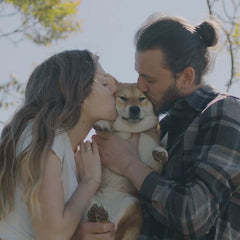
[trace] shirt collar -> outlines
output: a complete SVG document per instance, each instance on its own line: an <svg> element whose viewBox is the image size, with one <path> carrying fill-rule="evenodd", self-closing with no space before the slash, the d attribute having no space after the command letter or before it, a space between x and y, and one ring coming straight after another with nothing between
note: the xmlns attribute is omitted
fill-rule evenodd
<svg viewBox="0 0 240 240"><path fill-rule="evenodd" d="M186 103L194 109L199 112L203 111L207 104L216 97L219 93L215 88L210 85L203 85L192 94L191 95L184 98L179 99L175 104L179 104L181 105Z"/></svg>

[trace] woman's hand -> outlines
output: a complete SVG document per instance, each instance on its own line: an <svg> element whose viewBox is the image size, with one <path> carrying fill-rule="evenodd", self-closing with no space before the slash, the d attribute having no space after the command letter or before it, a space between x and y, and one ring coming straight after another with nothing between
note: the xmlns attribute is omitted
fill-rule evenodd
<svg viewBox="0 0 240 240"><path fill-rule="evenodd" d="M92 142L88 141L80 144L80 148L75 154L75 160L78 173L81 182L94 182L98 187L101 181L101 164L100 157L97 145L95 141Z"/></svg>
<svg viewBox="0 0 240 240"><path fill-rule="evenodd" d="M115 227L113 223L104 223L96 222L94 223L86 221L83 221L79 226L76 232L71 240L114 240L115 238Z"/></svg>

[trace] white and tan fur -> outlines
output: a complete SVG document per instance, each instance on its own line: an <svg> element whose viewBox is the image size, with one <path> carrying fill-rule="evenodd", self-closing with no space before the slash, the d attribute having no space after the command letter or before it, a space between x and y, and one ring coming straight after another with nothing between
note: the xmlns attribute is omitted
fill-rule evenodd
<svg viewBox="0 0 240 240"><path fill-rule="evenodd" d="M134 134L139 133L139 147L138 145L140 159L154 170L158 172L161 172L163 164L167 159L167 151L158 145L159 139L158 117L154 116L152 104L138 88L136 84L128 83L120 83L116 95L116 107L118 115L117 119L113 123L106 121L98 121L95 125L95 129L98 131L110 131L114 134L118 135L124 139L129 139ZM102 182L94 197L92 204L95 203L102 205L109 215L109 220L115 223L117 229L116 236L116 240L133 240L137 239L142 223L142 214L140 204L137 195L137 191L129 180L121 176L115 174L104 168L102 176Z"/></svg>

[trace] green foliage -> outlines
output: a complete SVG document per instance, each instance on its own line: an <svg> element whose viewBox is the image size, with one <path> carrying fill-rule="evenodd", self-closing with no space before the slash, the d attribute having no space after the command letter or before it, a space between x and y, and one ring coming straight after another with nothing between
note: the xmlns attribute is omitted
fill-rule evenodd
<svg viewBox="0 0 240 240"><path fill-rule="evenodd" d="M67 38L72 33L80 30L80 22L75 19L80 1L66 0L0 0L1 11L3 11L3 5L11 5L15 8L17 13L21 18L20 27L17 28L9 32L0 32L0 37L6 37L19 32L37 44L44 45L48 45L57 40ZM0 108L4 108L6 110L10 107L16 107L22 101L22 97L24 92L23 88L23 84L19 82L17 78L11 74L8 81L0 86ZM16 14L6 14L9 17ZM1 119L0 124L2 124Z"/></svg>
<svg viewBox="0 0 240 240"><path fill-rule="evenodd" d="M73 19L77 13L77 8L81 1L63 0L5 0L5 2L14 6L21 15L22 19L22 23L24 30L22 31L25 36L30 39L37 44L49 45L55 40L67 38L72 32L77 32L80 28L80 22Z"/></svg>

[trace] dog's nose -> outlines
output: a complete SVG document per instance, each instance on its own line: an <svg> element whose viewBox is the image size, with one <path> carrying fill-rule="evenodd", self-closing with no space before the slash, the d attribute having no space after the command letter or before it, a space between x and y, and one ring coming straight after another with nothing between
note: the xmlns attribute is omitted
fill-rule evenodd
<svg viewBox="0 0 240 240"><path fill-rule="evenodd" d="M131 106L129 109L130 117L133 118L138 118L140 113L140 108L137 106Z"/></svg>

